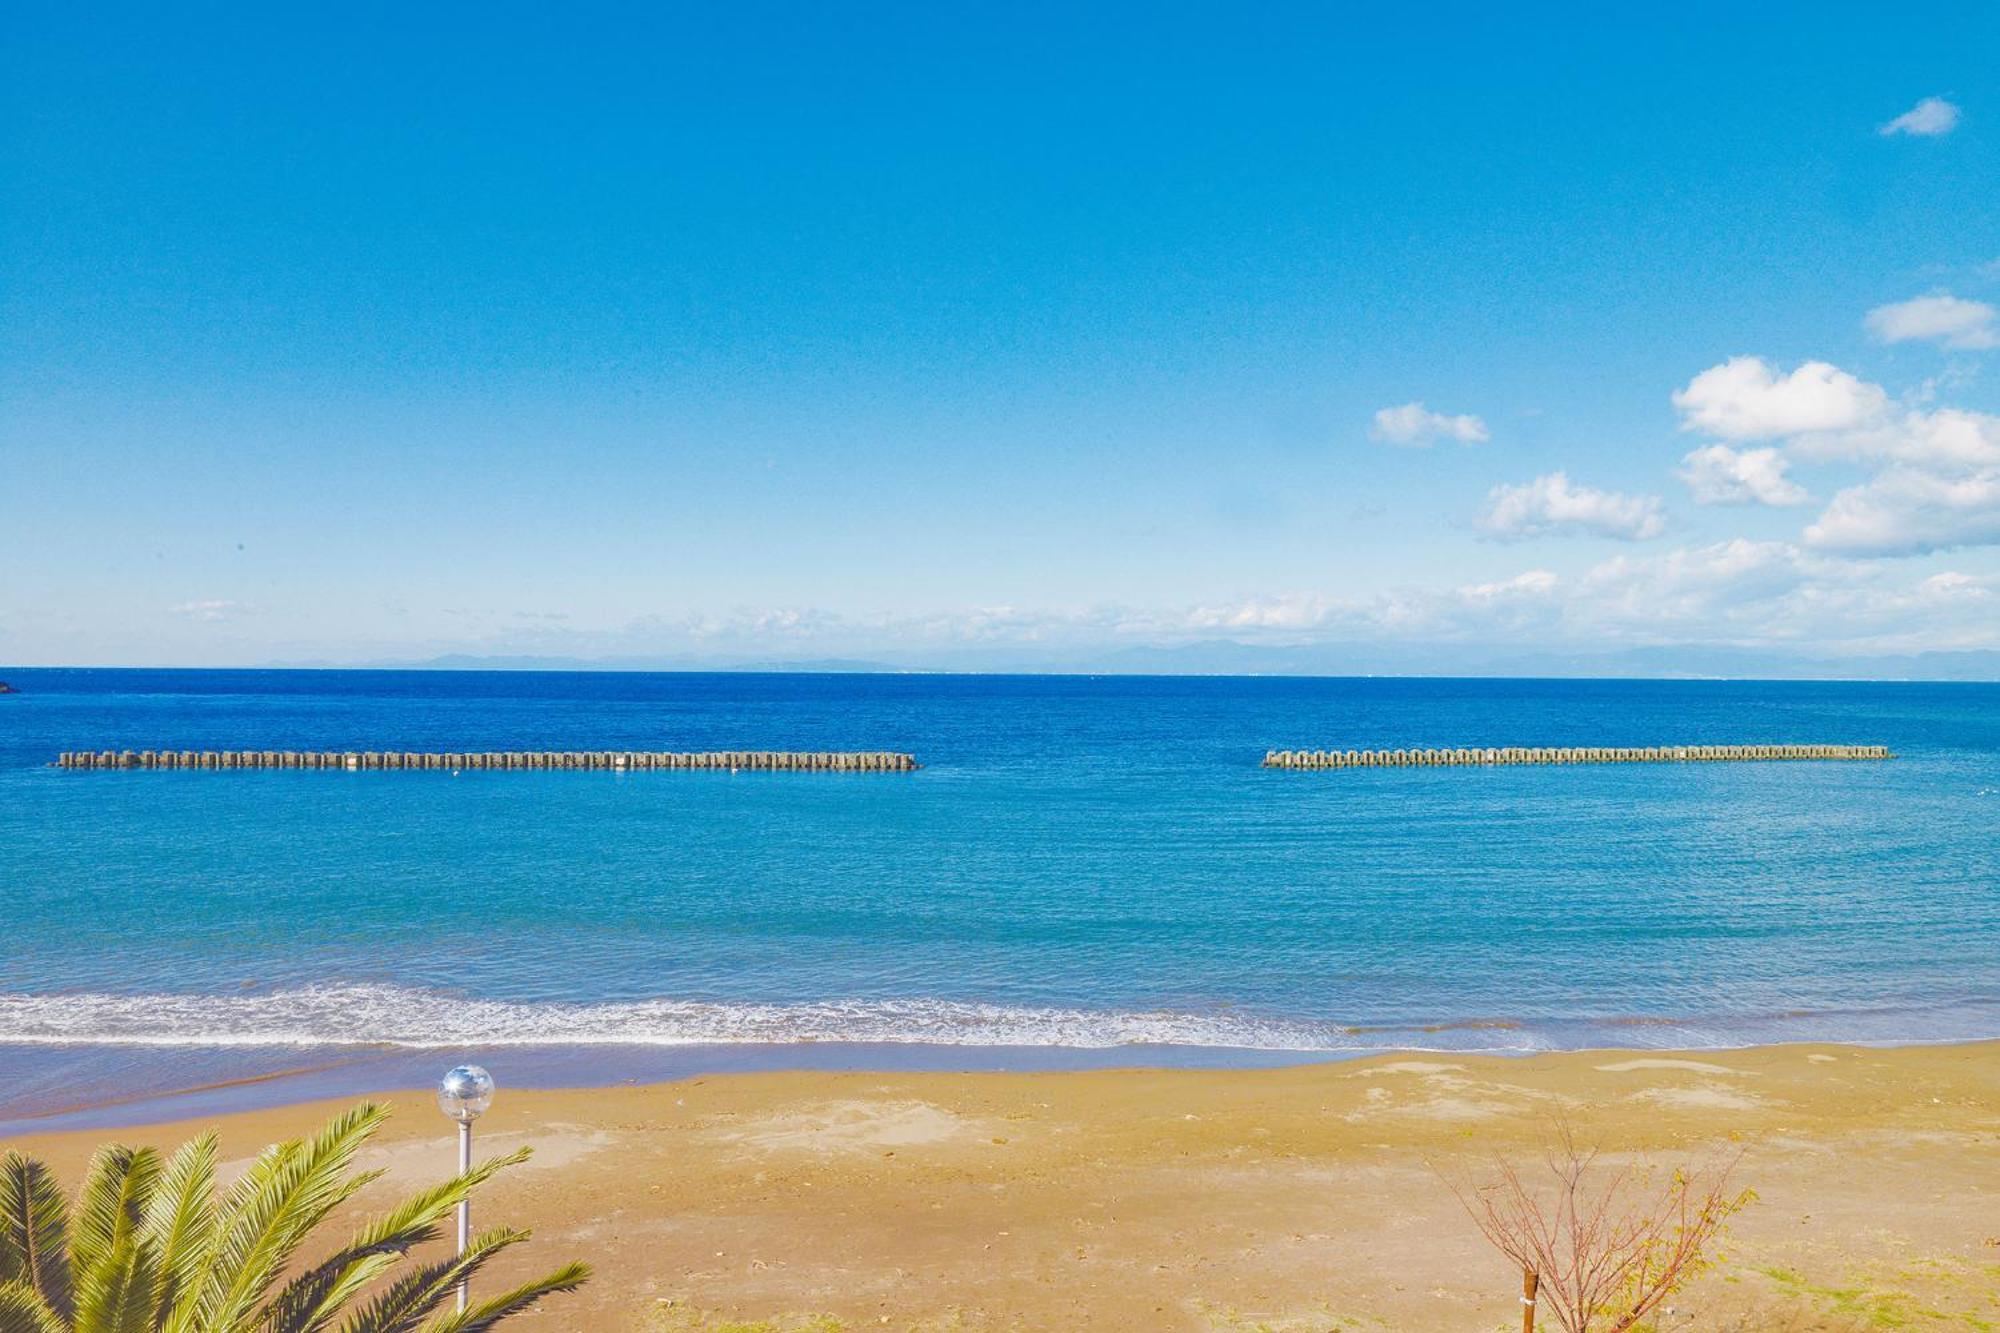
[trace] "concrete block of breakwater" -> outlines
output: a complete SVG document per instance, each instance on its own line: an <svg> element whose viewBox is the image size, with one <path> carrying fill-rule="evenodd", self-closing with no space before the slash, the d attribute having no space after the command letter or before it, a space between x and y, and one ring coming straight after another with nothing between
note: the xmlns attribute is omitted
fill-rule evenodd
<svg viewBox="0 0 2000 1333"><path fill-rule="evenodd" d="M635 751L519 752L236 751L105 751L60 751L53 766L64 769L174 769L239 770L294 769L347 772L420 770L483 771L551 770L617 772L683 770L793 772L912 772L921 767L911 754L891 752L793 752L759 751L665 752ZM1336 766L1341 757L1320 752L1319 761ZM1275 752L1266 756L1266 764L1282 767Z"/></svg>
<svg viewBox="0 0 2000 1333"><path fill-rule="evenodd" d="M1269 750L1263 760L1264 767L1295 769L1366 767L1454 767L1501 764L1542 764L1546 765L1632 763L1846 761L1885 760L1895 757L1885 745L1768 744L1758 745L1643 747L1512 747L1500 749L1414 749L1342 751Z"/></svg>

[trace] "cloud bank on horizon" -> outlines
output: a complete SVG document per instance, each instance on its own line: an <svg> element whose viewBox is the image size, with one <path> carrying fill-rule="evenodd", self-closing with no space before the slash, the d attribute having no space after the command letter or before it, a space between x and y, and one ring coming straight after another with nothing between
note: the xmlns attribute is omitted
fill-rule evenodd
<svg viewBox="0 0 2000 1333"><path fill-rule="evenodd" d="M356 85L342 44L381 50L360 17L325 50L279 31L220 39L36 17L0 78L68 114L27 124L0 152L21 202L0 223L0 664L366 662L454 655L1061 664L1130 646L1398 645L1443 668L1488 651L1730 646L1832 658L2000 647L2000 215L1987 207L1997 143L1969 54L1994 19L1974 9L1923 38L1922 83L1886 83L1866 34L1805 33L1779 13L1746 22L1742 63L1693 74L1644 64L1643 15L1589 27L1559 63L1541 32L1447 95L1424 85L1407 21L1300 8L1246 18L1228 42L1162 25L1140 44L1057 26L1034 42L966 15L903 31L909 50L816 17L779 41L730 16L702 34L640 20L622 51L579 40L541 94L499 74L533 45L505 23L471 36L462 69L393 50ZM384 115L432 80L416 124ZM1496 38L1429 31L1463 55Z"/></svg>

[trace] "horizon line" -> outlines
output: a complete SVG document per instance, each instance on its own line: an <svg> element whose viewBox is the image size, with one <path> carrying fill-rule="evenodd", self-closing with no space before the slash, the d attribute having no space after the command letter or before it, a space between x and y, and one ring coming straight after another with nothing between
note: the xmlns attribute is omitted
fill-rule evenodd
<svg viewBox="0 0 2000 1333"><path fill-rule="evenodd" d="M1465 673L1404 671L1355 672L1109 671L1057 669L974 670L955 668L896 668L885 664L879 669L823 670L768 667L468 666L413 663L360 665L106 665L78 664L0 667L0 672L124 672L342 674L654 676L741 676L853 678L858 677L940 676L1012 679L1047 678L1129 680L1186 679L1247 680L1397 680L1652 683L1718 683L2000 685L2000 674L1990 677L1720 675L1703 673L1663 674L1601 674ZM1996 650L1956 650L1988 653Z"/></svg>

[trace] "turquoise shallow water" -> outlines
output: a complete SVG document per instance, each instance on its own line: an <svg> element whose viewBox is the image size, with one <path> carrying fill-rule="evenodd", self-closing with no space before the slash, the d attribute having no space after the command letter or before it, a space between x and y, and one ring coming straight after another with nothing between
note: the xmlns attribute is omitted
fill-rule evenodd
<svg viewBox="0 0 2000 1333"><path fill-rule="evenodd" d="M0 1063L160 1050L325 1051L354 1048L787 1046L801 1041L1084 1051L1169 1046L1317 1053L1389 1047L1518 1049L1609 1044L1694 1046L1811 1038L1905 1041L2000 1035L2000 686L1907 684L313 672L11 671L21 694L0 698ZM641 749L906 749L927 765L913 775L473 773L64 773L45 767L59 749L124 748ZM1882 742L1901 757L1885 762L1267 773L1256 765L1268 747L1764 742Z"/></svg>

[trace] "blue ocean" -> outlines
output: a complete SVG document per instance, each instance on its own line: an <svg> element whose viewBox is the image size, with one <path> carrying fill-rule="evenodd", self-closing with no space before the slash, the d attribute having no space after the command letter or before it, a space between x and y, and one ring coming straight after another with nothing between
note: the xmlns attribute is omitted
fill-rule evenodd
<svg viewBox="0 0 2000 1333"><path fill-rule="evenodd" d="M824 1060L832 1049L955 1064L1313 1058L1384 1048L1514 1051L1595 1046L1699 1047L1810 1039L1905 1042L2000 1036L2000 685L1963 684L623 673L11 670L0 722L0 1114L58 1108L106 1087L140 1092L399 1052L510 1051L547 1069L604 1046L721 1063L751 1050L764 1065ZM925 765L916 773L643 772L64 772L48 766L62 749L906 749ZM1292 772L1259 767L1267 748L1745 743L1881 742L1893 761Z"/></svg>

